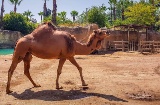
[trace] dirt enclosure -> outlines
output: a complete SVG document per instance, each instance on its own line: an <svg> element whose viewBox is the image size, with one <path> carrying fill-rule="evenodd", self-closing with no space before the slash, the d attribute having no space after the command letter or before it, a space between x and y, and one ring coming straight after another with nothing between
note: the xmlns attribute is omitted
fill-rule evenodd
<svg viewBox="0 0 160 105"><path fill-rule="evenodd" d="M56 71L58 63L58 60L45 60L34 57L32 61L31 67L30 71L33 78L41 87L37 88L33 88L31 83L23 73L23 62L20 63L16 69L12 77L11 86L13 93L6 95L5 90L7 78L7 74L11 61L12 55L0 56L0 105L160 105L160 54L148 55L142 55L137 52L131 53L118 52L102 55L95 55L79 56L75 56L78 62L83 68L83 74L86 81L89 84L88 89L82 89L81 84L79 73L77 69L68 61L65 62L62 73L60 77L60 84L64 88L61 90L56 90L55 87Z"/></svg>

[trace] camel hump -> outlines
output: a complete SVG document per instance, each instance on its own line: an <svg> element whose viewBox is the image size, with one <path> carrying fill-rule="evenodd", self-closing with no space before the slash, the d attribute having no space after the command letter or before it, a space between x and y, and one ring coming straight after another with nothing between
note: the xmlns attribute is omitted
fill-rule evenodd
<svg viewBox="0 0 160 105"><path fill-rule="evenodd" d="M54 30L58 29L57 28L56 25L55 25L51 22L47 22L48 26L52 28Z"/></svg>

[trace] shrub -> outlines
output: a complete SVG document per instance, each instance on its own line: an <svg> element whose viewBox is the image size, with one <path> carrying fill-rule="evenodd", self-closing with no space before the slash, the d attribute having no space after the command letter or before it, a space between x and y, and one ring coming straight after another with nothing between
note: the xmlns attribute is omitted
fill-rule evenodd
<svg viewBox="0 0 160 105"><path fill-rule="evenodd" d="M23 34L28 34L33 31L34 28L35 30L36 26L35 24L28 21L27 22L26 16L25 18L22 14L18 13L11 12L10 14L6 14L3 19L3 24L4 22L3 28L6 30L19 31Z"/></svg>

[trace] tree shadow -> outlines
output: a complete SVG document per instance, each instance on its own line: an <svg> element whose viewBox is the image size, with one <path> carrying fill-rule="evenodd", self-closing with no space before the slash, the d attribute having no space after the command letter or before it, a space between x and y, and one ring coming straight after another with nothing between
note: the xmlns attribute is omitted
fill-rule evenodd
<svg viewBox="0 0 160 105"><path fill-rule="evenodd" d="M47 101L56 101L69 100L73 100L89 97L93 96L100 97L106 99L110 101L114 101L129 102L125 100L114 96L112 95L108 95L97 93L91 93L83 92L80 90L72 90L68 91L60 90L44 90L36 92L35 92L30 89L28 89L26 90L22 93L21 94L17 94L16 92L9 94L11 95L18 99L22 100L26 100L35 99Z"/></svg>

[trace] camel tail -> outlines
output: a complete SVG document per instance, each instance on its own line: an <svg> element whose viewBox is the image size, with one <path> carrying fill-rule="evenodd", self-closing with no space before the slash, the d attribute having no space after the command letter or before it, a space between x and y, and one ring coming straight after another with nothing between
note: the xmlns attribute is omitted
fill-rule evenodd
<svg viewBox="0 0 160 105"><path fill-rule="evenodd" d="M15 49L19 40L19 38L16 42L14 48L14 52L15 50Z"/></svg>

